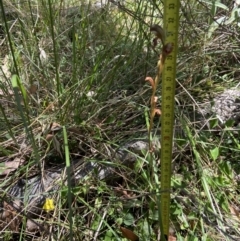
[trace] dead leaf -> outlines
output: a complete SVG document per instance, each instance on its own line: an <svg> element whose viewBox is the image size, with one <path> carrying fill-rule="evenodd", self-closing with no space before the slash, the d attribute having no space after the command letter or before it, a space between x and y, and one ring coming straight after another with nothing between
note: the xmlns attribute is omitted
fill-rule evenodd
<svg viewBox="0 0 240 241"><path fill-rule="evenodd" d="M121 186L117 187L114 189L116 191L116 195L121 196L121 198L126 199L130 199L134 198L135 194L134 194L131 192L127 190L126 190Z"/></svg>
<svg viewBox="0 0 240 241"><path fill-rule="evenodd" d="M232 218L239 221L240 219L240 214L239 209L235 207L232 205L229 206L230 212L232 214Z"/></svg>
<svg viewBox="0 0 240 241"><path fill-rule="evenodd" d="M12 161L5 162L3 166L0 166L0 175L7 175L11 172L15 170L21 165L23 164L25 160L20 158L16 158Z"/></svg>
<svg viewBox="0 0 240 241"><path fill-rule="evenodd" d="M1 216L2 221L6 223L12 231L18 232L20 224L22 220L22 218L18 212L17 213L16 209L20 209L20 202L19 200L15 200L12 205L11 205L5 201L3 203L3 210L4 210Z"/></svg>
<svg viewBox="0 0 240 241"><path fill-rule="evenodd" d="M37 223L33 222L32 220L28 219L27 222L26 227L27 231L32 233L35 232L39 231L39 225L38 227Z"/></svg>
<svg viewBox="0 0 240 241"><path fill-rule="evenodd" d="M47 134L46 136L46 140L49 142L52 140L54 135L52 134Z"/></svg>
<svg viewBox="0 0 240 241"><path fill-rule="evenodd" d="M123 227L120 227L120 229L122 233L123 236L131 241L138 241L139 239L139 238L135 233L130 230Z"/></svg>
<svg viewBox="0 0 240 241"><path fill-rule="evenodd" d="M46 64L48 60L48 57L45 51L45 50L40 47L39 46L40 55L40 59L42 63L42 64Z"/></svg>
<svg viewBox="0 0 240 241"><path fill-rule="evenodd" d="M29 88L29 93L31 94L35 94L37 92L39 85L39 84L36 80Z"/></svg>
<svg viewBox="0 0 240 241"><path fill-rule="evenodd" d="M51 125L50 130L54 132L54 131L58 131L63 128L62 127L60 124L59 124L55 122L54 121Z"/></svg>
<svg viewBox="0 0 240 241"><path fill-rule="evenodd" d="M82 134L81 130L77 129L79 128L73 127L69 127L68 131L69 130L71 132L78 134L78 135Z"/></svg>
<svg viewBox="0 0 240 241"><path fill-rule="evenodd" d="M54 149L58 152L61 157L62 157L61 149L61 145L59 141L57 140L56 136L53 136L53 143Z"/></svg>

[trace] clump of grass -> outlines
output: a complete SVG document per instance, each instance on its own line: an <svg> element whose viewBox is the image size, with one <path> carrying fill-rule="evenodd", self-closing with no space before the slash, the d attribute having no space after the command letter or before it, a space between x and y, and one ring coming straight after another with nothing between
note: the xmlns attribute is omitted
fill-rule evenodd
<svg viewBox="0 0 240 241"><path fill-rule="evenodd" d="M38 174L44 178L49 168L66 166L67 170L59 179L61 189L50 192L55 204L55 211L44 214L37 222L40 231L29 233L27 223L22 222L21 229L15 230L24 240L39 237L40 233L47 239L66 240L124 240L118 226L120 225L134 231L142 240L159 240L158 213L150 173L148 167L149 156L146 152L144 160L140 157L134 166L125 167L113 161L108 151L112 148L148 132L144 114L149 111L149 97L152 91L144 81L145 76L153 76L156 71L155 63L159 53L152 50L149 26L153 23L161 24L162 6L143 0L138 1L128 1L117 8L93 9L93 3L79 6L79 2L28 1L20 4L13 1L1 2L1 16L5 22L0 26L3 33L0 40L1 57L0 108L2 114L0 132L0 156L2 163L15 161L17 156L25 162L1 183L1 198L7 202L11 199L3 190L8 189L20 180ZM228 25L223 22L214 30L214 22L223 14L227 15L227 10L217 6L183 1L181 10L177 80L176 107L177 119L182 127L180 137L175 137L172 184L171 221L177 240L233 240L238 238L238 182L235 176L239 175L239 169L236 161L239 155L239 144L234 132L228 129L216 132L217 123L206 131L199 128L193 117L193 110L225 88L237 86L240 72L237 67L239 56L237 28L238 18ZM66 184L63 180L70 176L69 165L74 164L76 173L84 166L95 162L101 162L103 167L115 167L117 180L100 180L94 169L74 187L70 180ZM2 235L6 240L10 240L15 235L8 224L3 227ZM161 87L155 91L157 96L161 101ZM21 218L28 218L21 212Z"/></svg>

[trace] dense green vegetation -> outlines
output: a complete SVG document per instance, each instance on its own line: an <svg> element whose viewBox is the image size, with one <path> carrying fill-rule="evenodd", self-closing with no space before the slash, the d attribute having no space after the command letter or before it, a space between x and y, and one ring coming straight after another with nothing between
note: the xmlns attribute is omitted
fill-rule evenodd
<svg viewBox="0 0 240 241"><path fill-rule="evenodd" d="M0 166L1 177L0 194L3 209L8 209L8 213L0 216L0 237L4 240L126 240L119 226L133 231L142 240L159 240L160 229L159 225L156 192L159 177L153 177L149 163L152 153L147 152L141 153L135 162L127 165L113 161L110 153L135 138L147 137L151 89L145 78L156 75L156 66L161 48L160 44L153 50L152 45L153 36L148 29L153 23L162 25L163 7L162 2L144 0L128 1L118 4L107 4L103 7L93 2L64 0L58 1L51 0L29 1L6 0L0 2L1 17L0 32ZM174 143L171 204L171 239L180 241L187 240L191 241L240 240L239 197L240 153L239 126L232 120L223 123L215 116L206 117L205 106L213 104L213 99L226 89L238 88L240 72L239 16L231 1L199 1L181 0L177 69L176 109L175 116L176 122ZM6 191L21 180L35 175L45 176L48 169L65 168L62 177L58 182L60 189L52 191L48 201L43 208L41 216L29 220L25 212L11 206L12 198ZM88 175L78 181L74 187L70 179L71 174L70 167L77 160L85 160L75 167L75 173L91 162L98 162L104 167L114 167L115 179L98 179L97 170L92 170ZM154 163L160 178L159 154L155 154ZM159 118L154 118L155 129L160 128ZM161 105L161 84L157 92ZM159 131L155 131L156 138L160 138ZM208 128L203 128L203 123L207 123ZM54 200L54 209L50 208Z"/></svg>

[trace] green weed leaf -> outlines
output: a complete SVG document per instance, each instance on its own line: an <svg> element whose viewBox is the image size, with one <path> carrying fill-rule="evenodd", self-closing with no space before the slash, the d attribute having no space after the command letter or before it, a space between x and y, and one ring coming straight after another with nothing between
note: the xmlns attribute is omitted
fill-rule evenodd
<svg viewBox="0 0 240 241"><path fill-rule="evenodd" d="M19 77L20 76L14 75L13 75L11 80L13 88L19 88L21 92L24 99L25 103L27 102L27 94L26 90L21 81Z"/></svg>
<svg viewBox="0 0 240 241"><path fill-rule="evenodd" d="M112 237L113 239L112 235L113 236L111 231L109 231L111 230L107 231L105 237L104 236L104 241L109 241L113 240Z"/></svg>
<svg viewBox="0 0 240 241"><path fill-rule="evenodd" d="M218 120L219 119L215 118L210 120L209 121L210 128L215 128L218 124Z"/></svg>
<svg viewBox="0 0 240 241"><path fill-rule="evenodd" d="M201 1L204 2L210 5L214 5L213 6L221 8L228 11L229 9L227 6L217 1L213 1L203 0Z"/></svg>
<svg viewBox="0 0 240 241"><path fill-rule="evenodd" d="M125 214L127 215L125 216L123 221L125 225L129 226L133 224L134 222L134 218L132 214L128 213L129 214Z"/></svg>
<svg viewBox="0 0 240 241"><path fill-rule="evenodd" d="M212 157L214 161L218 158L219 154L219 149L220 148L216 147L215 148L210 150L211 156Z"/></svg>
<svg viewBox="0 0 240 241"><path fill-rule="evenodd" d="M231 119L230 119L226 121L225 126L228 127L233 127L235 121Z"/></svg>

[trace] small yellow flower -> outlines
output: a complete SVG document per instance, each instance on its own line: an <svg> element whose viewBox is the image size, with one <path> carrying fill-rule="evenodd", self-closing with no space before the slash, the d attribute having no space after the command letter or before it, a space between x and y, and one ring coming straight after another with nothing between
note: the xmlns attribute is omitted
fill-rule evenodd
<svg viewBox="0 0 240 241"><path fill-rule="evenodd" d="M53 199L51 199L47 198L45 201L45 202L43 206L43 210L45 210L47 212L54 210L55 208Z"/></svg>

